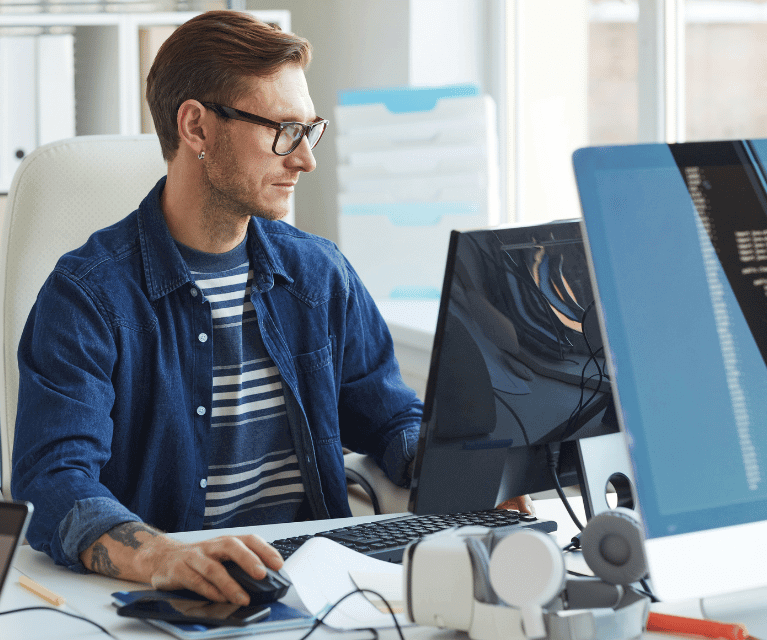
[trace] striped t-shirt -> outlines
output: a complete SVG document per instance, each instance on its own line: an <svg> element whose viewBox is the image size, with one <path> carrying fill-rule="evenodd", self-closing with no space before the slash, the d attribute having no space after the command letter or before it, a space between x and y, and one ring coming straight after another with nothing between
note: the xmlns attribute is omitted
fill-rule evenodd
<svg viewBox="0 0 767 640"><path fill-rule="evenodd" d="M192 273L196 284L211 306L213 326L213 355L210 452L203 528L233 527L293 521L304 496L304 489L285 411L283 385L279 371L265 349L259 328L255 310L250 300L253 272L249 265L246 241L226 254L207 254L176 243Z"/></svg>

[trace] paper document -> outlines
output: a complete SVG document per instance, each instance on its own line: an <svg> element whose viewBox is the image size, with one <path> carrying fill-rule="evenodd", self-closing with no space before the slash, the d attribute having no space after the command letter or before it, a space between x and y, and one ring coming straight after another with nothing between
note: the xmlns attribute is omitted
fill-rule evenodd
<svg viewBox="0 0 767 640"><path fill-rule="evenodd" d="M288 558L282 570L289 576L300 600L311 614L320 615L330 606L358 587L377 591L390 602L395 610L402 610L403 598L402 580L402 566L371 558L347 548L327 538L316 537L308 540ZM391 615L382 611L362 594L357 593L343 600L325 619L326 624L337 629L380 628L395 626ZM410 624L403 613L396 613L397 620L401 626ZM381 600L373 596L369 596L374 600Z"/></svg>
<svg viewBox="0 0 767 640"><path fill-rule="evenodd" d="M402 571L395 573L390 572L350 571L350 576L357 588L364 590L367 598L382 612L404 613L404 602L402 598L403 587L402 582Z"/></svg>

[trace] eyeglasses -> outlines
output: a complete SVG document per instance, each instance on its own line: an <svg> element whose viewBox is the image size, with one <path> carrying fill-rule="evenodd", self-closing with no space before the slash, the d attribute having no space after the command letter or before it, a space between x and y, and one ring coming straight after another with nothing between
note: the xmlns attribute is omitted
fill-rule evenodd
<svg viewBox="0 0 767 640"><path fill-rule="evenodd" d="M297 122L288 122L278 123L238 109L214 103L202 102L203 106L212 110L222 117L257 124L277 130L271 151L280 156L290 155L299 145L304 136L306 136L310 149L314 148L321 138L329 122L328 120L321 120L308 124Z"/></svg>

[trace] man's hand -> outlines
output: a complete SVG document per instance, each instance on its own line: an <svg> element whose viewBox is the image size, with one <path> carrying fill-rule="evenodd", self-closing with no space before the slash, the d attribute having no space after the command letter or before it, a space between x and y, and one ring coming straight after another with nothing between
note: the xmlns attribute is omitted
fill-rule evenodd
<svg viewBox="0 0 767 640"><path fill-rule="evenodd" d="M233 560L257 580L266 576L264 565L276 570L282 566L283 561L279 553L257 535L223 536L195 543L180 543L141 522L128 522L117 526L102 536L81 555L81 560L87 568L107 576L151 584L154 588L167 590L185 588L194 591L214 602L230 602L242 605L248 604L249 597L220 563L224 560Z"/></svg>
<svg viewBox="0 0 767 640"><path fill-rule="evenodd" d="M535 515L535 510L531 499L529 495L523 495L505 501L499 504L496 508L501 509L516 510L521 512L525 512L531 515Z"/></svg>

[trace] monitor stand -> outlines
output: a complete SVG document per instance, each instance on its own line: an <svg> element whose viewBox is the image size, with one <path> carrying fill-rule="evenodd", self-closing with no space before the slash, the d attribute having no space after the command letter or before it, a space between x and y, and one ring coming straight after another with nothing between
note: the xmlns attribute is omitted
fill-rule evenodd
<svg viewBox="0 0 767 640"><path fill-rule="evenodd" d="M610 434L581 439L577 441L579 462L578 473L587 521L599 513L612 508L607 499L609 484L614 488L617 498L617 506L634 508L636 501L632 466L628 455L624 433L619 432Z"/></svg>

